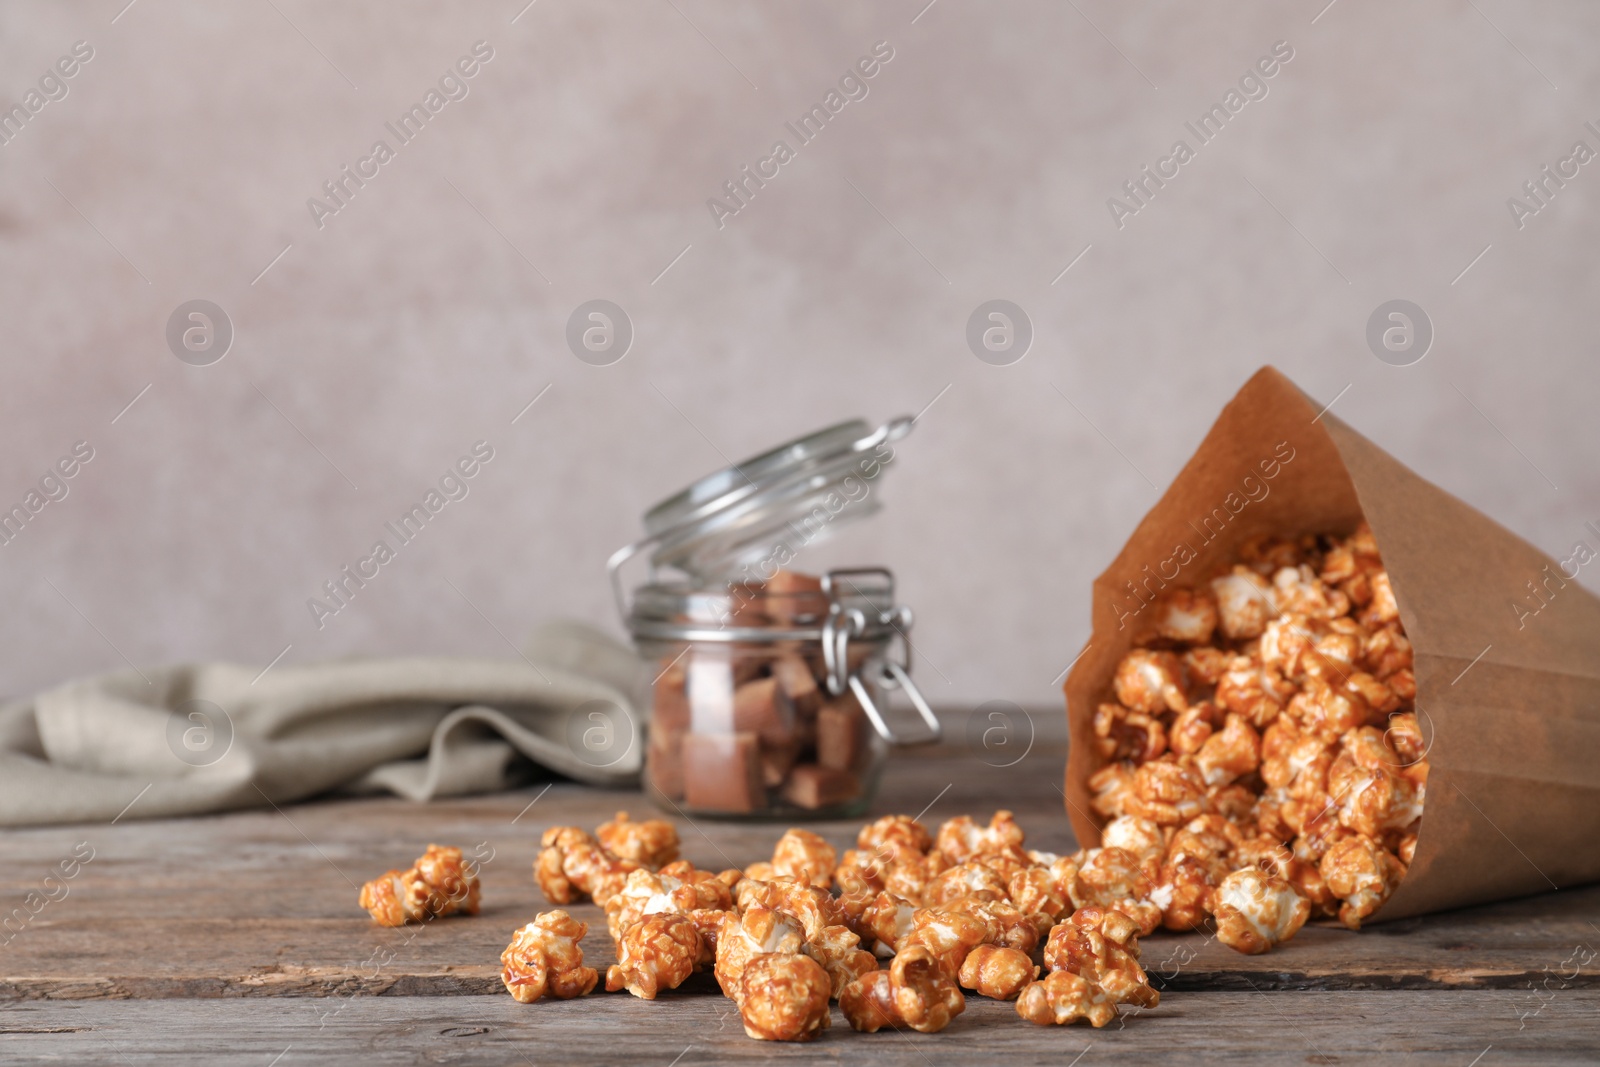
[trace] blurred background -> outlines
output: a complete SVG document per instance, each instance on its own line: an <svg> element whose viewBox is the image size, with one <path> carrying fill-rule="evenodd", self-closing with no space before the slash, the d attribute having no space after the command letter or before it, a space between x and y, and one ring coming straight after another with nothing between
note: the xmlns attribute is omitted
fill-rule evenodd
<svg viewBox="0 0 1600 1067"><path fill-rule="evenodd" d="M917 678L937 704L1059 706L1056 684L1088 633L1088 588L1248 374L1269 361L1406 464L1560 557L1600 519L1594 297L1600 278L1600 171L1575 144L1600 152L1600 6L1479 0L1120 4L957 0L739 5L692 0L509 0L429 4L112 1L0 6L0 508L25 510L0 537L0 691L15 694L131 664L220 659L255 665L418 653L506 656L538 622L567 615L617 632L604 566L650 504L716 467L845 417L920 416L880 486L885 511L795 564L889 563L918 619ZM480 441L493 451L466 487L336 615L318 620L307 606ZM634 336L620 360L569 347L568 319L596 298L621 307ZM968 321L990 299L1014 303L1010 348L969 346ZM1369 318L1392 299L1412 310L1389 346L1369 342ZM747 167L773 175L736 201L723 188ZM196 299L216 305L185 349L186 309ZM1164 164L1182 139L1193 158Z"/></svg>

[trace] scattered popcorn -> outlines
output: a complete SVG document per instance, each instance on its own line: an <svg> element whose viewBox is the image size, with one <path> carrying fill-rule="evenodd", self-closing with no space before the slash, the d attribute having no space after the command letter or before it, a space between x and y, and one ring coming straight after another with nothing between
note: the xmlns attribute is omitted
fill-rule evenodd
<svg viewBox="0 0 1600 1067"><path fill-rule="evenodd" d="M1044 951L1044 964L1052 972L1067 971L1094 983L1116 1004L1126 1003L1148 1008L1158 1006L1161 995L1149 985L1148 976L1139 964L1138 926L1118 909L1083 908L1052 930Z"/></svg>
<svg viewBox="0 0 1600 1067"><path fill-rule="evenodd" d="M1084 1019L1096 1028L1101 1028L1118 1016L1117 1006L1100 987L1076 974L1066 971L1056 971L1025 987L1017 1001L1017 1013L1024 1019L1039 1025L1068 1025Z"/></svg>
<svg viewBox="0 0 1600 1067"><path fill-rule="evenodd" d="M547 899L553 904L564 905L591 899L603 883L611 893L620 887L614 876L625 878L629 872L639 868L639 864L623 860L605 849L596 837L577 827L551 827L543 834L541 852L535 863L535 876Z"/></svg>
<svg viewBox="0 0 1600 1067"><path fill-rule="evenodd" d="M1040 968L1032 962L1030 955L1017 949L984 944L974 949L963 963L959 973L959 985L992 999L1009 1000L1019 995L1023 989L1037 978Z"/></svg>
<svg viewBox="0 0 1600 1067"><path fill-rule="evenodd" d="M592 990L599 977L593 968L583 966L583 953L578 944L587 931L587 924L574 919L564 911L556 910L539 914L535 920L514 933L512 940L501 956L503 984L515 999L522 1003L533 1003L546 994L563 999L586 995Z"/></svg>
<svg viewBox="0 0 1600 1067"><path fill-rule="evenodd" d="M801 829L789 829L779 840L772 856L772 878L804 882L826 889L832 885L832 874L837 862L837 852L827 841L815 833Z"/></svg>
<svg viewBox="0 0 1600 1067"><path fill-rule="evenodd" d="M392 870L364 885L360 891L359 904L381 925L395 927L458 913L472 915L479 911L480 886L476 872L464 861L461 849L430 844L408 871Z"/></svg>
<svg viewBox="0 0 1600 1067"><path fill-rule="evenodd" d="M701 938L693 921L686 916L677 914L650 915L627 928L618 942L618 962L609 968L606 978L606 991L615 992L625 988L636 997L653 1001L660 991L676 988L693 972L702 954Z"/></svg>
<svg viewBox="0 0 1600 1067"><path fill-rule="evenodd" d="M740 996L736 998L746 1034L758 1040L789 1041L809 1041L830 1025L830 980L822 966L808 956L790 953L770 953L754 957L743 970Z"/></svg>
<svg viewBox="0 0 1600 1067"><path fill-rule="evenodd" d="M1228 875L1216 889L1214 911L1218 924L1217 939L1242 953L1253 954L1264 953L1277 944L1291 939L1309 917L1311 904L1286 881L1253 867L1239 870Z"/></svg>
<svg viewBox="0 0 1600 1067"><path fill-rule="evenodd" d="M965 999L953 975L947 974L936 959L924 948L915 945L898 952L888 971L875 971L852 982L840 995L840 1007L853 1028L865 1032L874 1032L885 1026L897 1029L906 1027L925 1033L938 1032L965 1009Z"/></svg>
<svg viewBox="0 0 1600 1067"><path fill-rule="evenodd" d="M724 912L715 958L715 975L725 995L737 1001L741 994L743 973L750 960L762 955L776 953L791 954L798 953L805 941L803 929L799 921L787 913L764 908L750 908L742 913Z"/></svg>
<svg viewBox="0 0 1600 1067"><path fill-rule="evenodd" d="M650 869L657 869L677 859L679 854L680 843L676 828L667 820L657 819L633 822L626 811L617 813L613 821L601 825L595 832L600 844L609 852L621 860Z"/></svg>

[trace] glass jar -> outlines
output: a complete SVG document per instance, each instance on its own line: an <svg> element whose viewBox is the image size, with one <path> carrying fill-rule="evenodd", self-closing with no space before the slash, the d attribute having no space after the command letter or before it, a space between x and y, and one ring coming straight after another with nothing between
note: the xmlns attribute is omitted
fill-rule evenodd
<svg viewBox="0 0 1600 1067"><path fill-rule="evenodd" d="M846 522L877 509L872 485L894 454L888 445L909 430L910 420L900 419L871 432L863 421L839 424L707 477L646 513L647 538L617 552L609 563L618 607L641 655L656 664L645 771L646 790L663 809L694 815L777 819L852 817L867 810L890 745L900 742L884 714L888 691L903 690L927 726L921 741L937 738L940 724L909 677L911 611L895 602L893 574L884 567L835 569L818 578L772 565ZM622 590L621 567L649 548L652 580L636 589L630 606ZM670 566L683 577L660 580L654 571Z"/></svg>

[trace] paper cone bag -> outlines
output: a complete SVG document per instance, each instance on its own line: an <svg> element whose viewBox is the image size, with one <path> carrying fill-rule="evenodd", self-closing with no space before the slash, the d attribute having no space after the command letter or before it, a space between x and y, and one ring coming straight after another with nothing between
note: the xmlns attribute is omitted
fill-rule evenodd
<svg viewBox="0 0 1600 1067"><path fill-rule="evenodd" d="M1065 782L1068 813L1080 843L1097 845L1100 838L1085 782L1098 767L1092 718L1138 628L1130 617L1146 587L1195 585L1235 557L1244 541L1259 534L1349 533L1364 516L1376 539L1415 658L1417 717L1430 744L1428 785L1415 858L1403 883L1374 919L1392 919L1600 880L1600 601L1573 579L1587 563L1600 568L1600 526L1575 531L1575 545L1558 562L1409 469L1308 397L1275 368L1258 371L1223 411L1202 444L1093 588L1092 639L1065 683L1071 744Z"/></svg>

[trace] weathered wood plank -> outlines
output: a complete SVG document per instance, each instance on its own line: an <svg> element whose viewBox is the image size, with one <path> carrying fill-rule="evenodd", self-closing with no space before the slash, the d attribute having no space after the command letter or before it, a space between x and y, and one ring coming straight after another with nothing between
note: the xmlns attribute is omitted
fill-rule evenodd
<svg viewBox="0 0 1600 1067"><path fill-rule="evenodd" d="M1010 1004L969 997L967 1010L942 1034L853 1033L835 1007L831 1027L812 1045L757 1044L746 1037L729 1002L719 996L672 993L648 1003L624 994L591 996L578 1001L518 1005L508 997L353 998L329 1013L328 1002L298 1000L240 1001L34 1002L0 1007L0 1060L118 1064L237 1064L251 1067L360 1062L505 1065L560 1064L566 1067L621 1063L697 1065L762 1061L919 1067L935 1063L996 1063L1008 1066L1169 1062L1239 1067L1261 1064L1403 1063L1447 1067L1513 1063L1592 1064L1600 1039L1600 990L1571 990L1553 997L1538 1016L1523 1017L1520 999L1501 992L1178 993L1167 996L1159 1007L1096 1031L1085 1026L1040 1028L1019 1020Z"/></svg>
<svg viewBox="0 0 1600 1067"><path fill-rule="evenodd" d="M9 832L0 841L0 916L46 886L45 876L85 841L94 854L36 914L0 933L0 999L73 999L471 995L498 992L496 961L512 930L546 907L530 873L541 831L555 822L592 827L619 809L646 810L639 795L560 784L513 794L421 806L392 799L347 800L208 818ZM1156 935L1145 942L1145 963L1168 990L1504 988L1600 985L1599 887L1372 927L1358 934L1335 927L1307 928L1291 944L1263 957L1244 957L1198 935ZM1062 852L1074 847L1058 787L1064 749L1046 738L1016 767L996 769L959 745L906 752L890 766L875 813L923 810L929 822L1006 805L1016 812L1035 846ZM429 841L456 844L483 856L484 909L482 915L399 930L378 929L355 905L356 885L390 867L405 866ZM741 865L766 856L783 826L679 819L687 856L703 867ZM584 945L591 962L603 967L612 957L598 908L572 908L594 928ZM820 823L814 827L842 847L850 844L858 823Z"/></svg>

